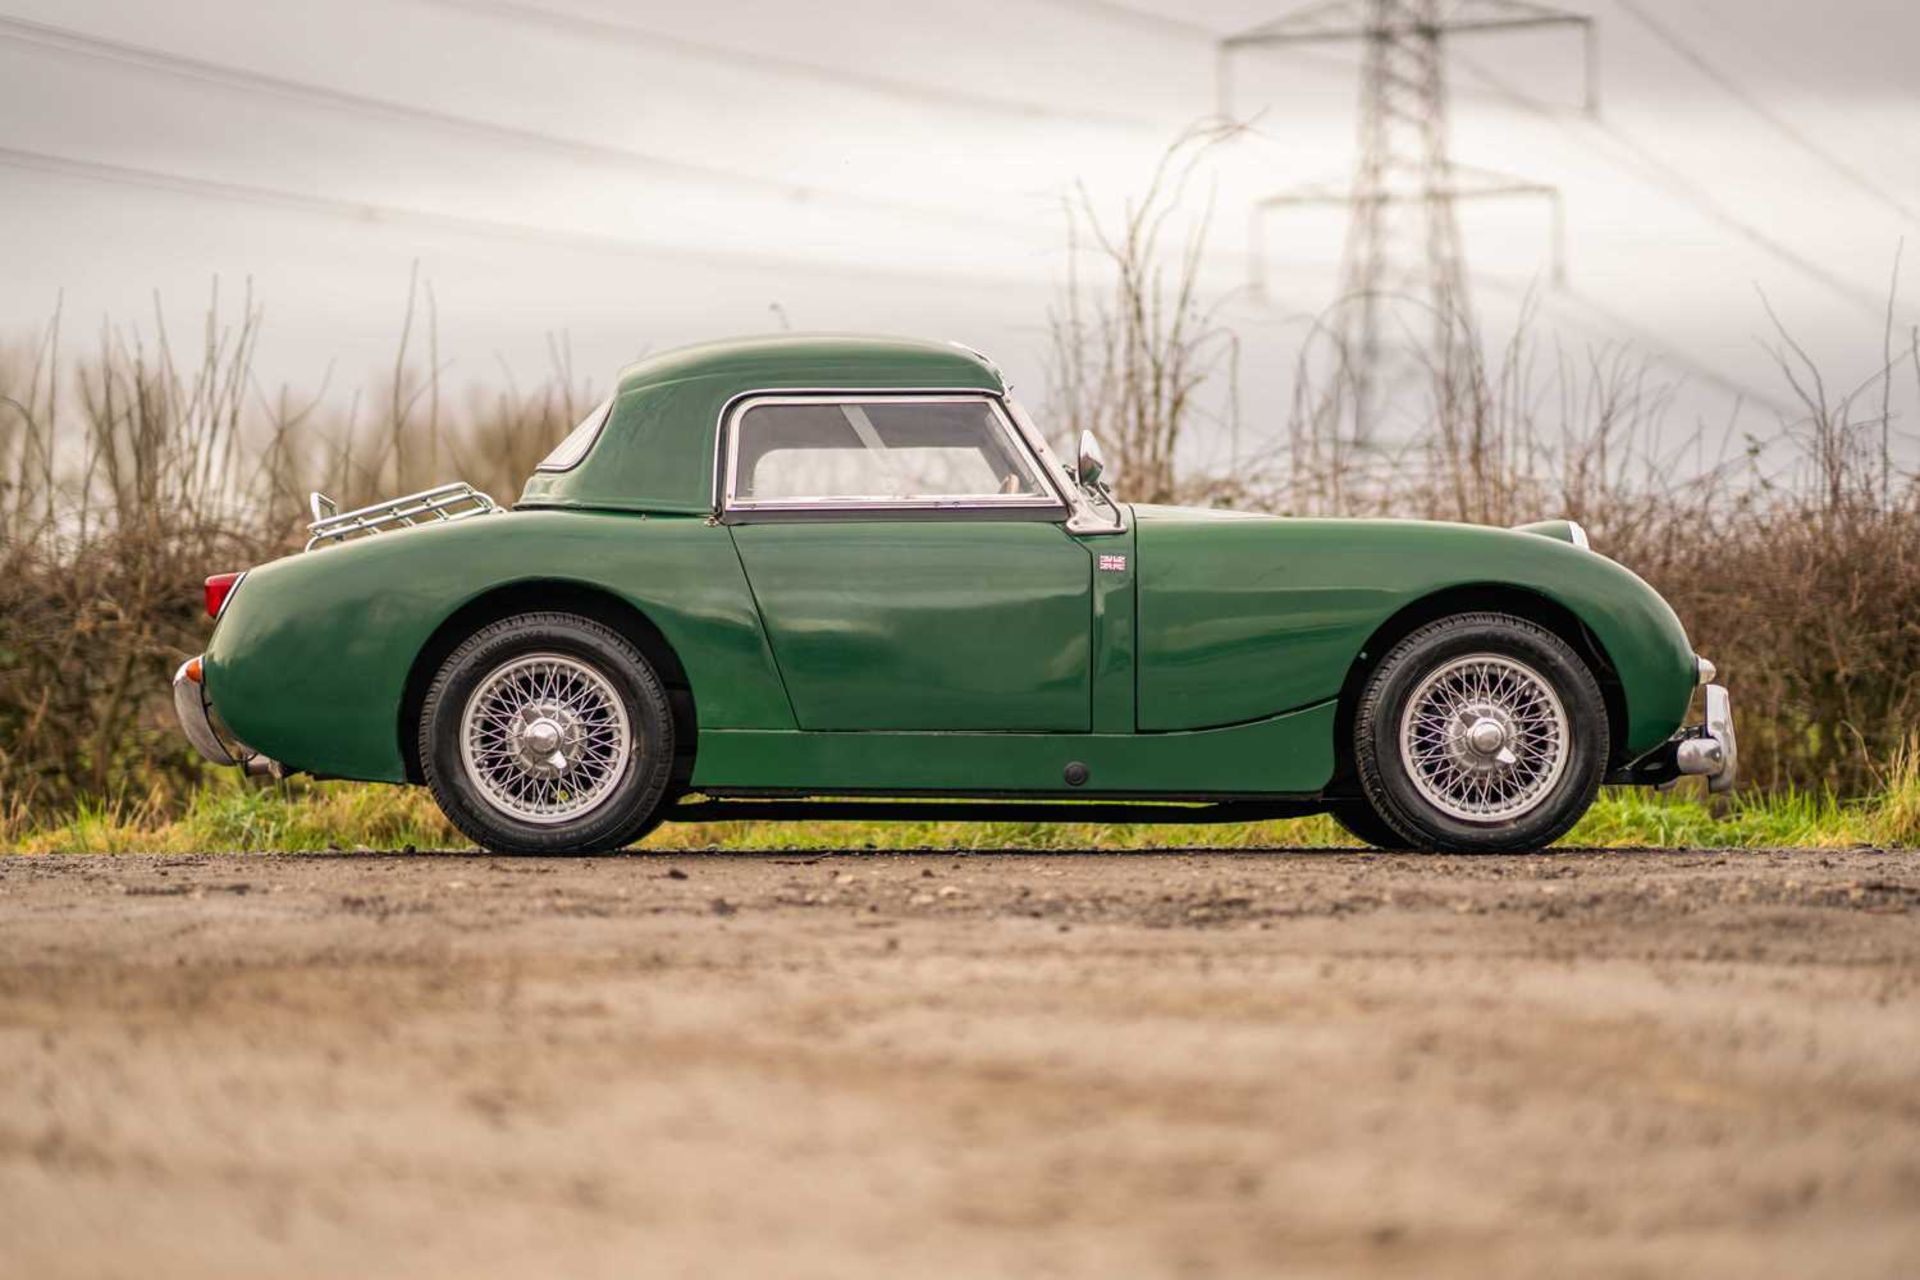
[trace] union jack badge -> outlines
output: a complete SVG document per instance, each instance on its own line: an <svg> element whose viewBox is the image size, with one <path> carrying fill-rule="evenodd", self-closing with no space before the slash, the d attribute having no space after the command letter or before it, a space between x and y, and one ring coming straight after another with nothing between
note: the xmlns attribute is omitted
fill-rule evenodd
<svg viewBox="0 0 1920 1280"><path fill-rule="evenodd" d="M1098 569L1102 571L1125 571L1127 567L1127 557L1123 554L1101 554L1098 558Z"/></svg>

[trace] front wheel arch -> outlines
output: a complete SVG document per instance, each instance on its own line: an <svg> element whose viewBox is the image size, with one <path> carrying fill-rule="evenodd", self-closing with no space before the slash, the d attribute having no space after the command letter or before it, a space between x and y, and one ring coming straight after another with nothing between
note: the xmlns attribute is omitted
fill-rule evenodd
<svg viewBox="0 0 1920 1280"><path fill-rule="evenodd" d="M1369 637L1350 666L1339 695L1334 726L1335 774L1326 791L1337 796L1357 794L1357 775L1352 750L1355 711L1369 675L1380 660L1410 634L1442 618L1469 613L1508 613L1552 632L1587 661L1602 691L1613 754L1609 767L1622 763L1627 719L1625 696L1612 660L1597 637L1569 608L1535 590L1510 584L1480 583L1445 588L1414 600L1386 619Z"/></svg>
<svg viewBox="0 0 1920 1280"><path fill-rule="evenodd" d="M555 612L575 614L606 625L634 644L656 671L667 692L673 716L676 750L671 785L682 788L692 774L697 746L698 711L683 662L657 626L635 605L603 588L566 580L532 579L501 585L478 595L450 614L435 630L416 655L405 682L396 730L408 782L425 784L418 747L421 718L428 690L442 665L465 640L488 625L519 614Z"/></svg>

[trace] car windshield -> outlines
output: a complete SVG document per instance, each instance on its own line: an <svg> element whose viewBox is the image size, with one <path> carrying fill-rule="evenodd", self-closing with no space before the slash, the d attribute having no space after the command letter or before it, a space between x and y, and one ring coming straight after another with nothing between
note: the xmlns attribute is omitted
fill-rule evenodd
<svg viewBox="0 0 1920 1280"><path fill-rule="evenodd" d="M594 408L577 424L550 454L537 465L537 471L565 471L578 464L590 449L610 412L612 401L611 396Z"/></svg>

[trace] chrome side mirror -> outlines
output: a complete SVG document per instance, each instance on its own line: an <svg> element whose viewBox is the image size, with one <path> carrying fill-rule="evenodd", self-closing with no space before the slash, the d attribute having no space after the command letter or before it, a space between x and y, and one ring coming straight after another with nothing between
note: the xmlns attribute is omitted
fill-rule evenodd
<svg viewBox="0 0 1920 1280"><path fill-rule="evenodd" d="M1097 440L1091 430L1083 430L1079 438L1076 471L1077 480L1084 488L1093 489L1097 487L1105 470L1104 458Z"/></svg>

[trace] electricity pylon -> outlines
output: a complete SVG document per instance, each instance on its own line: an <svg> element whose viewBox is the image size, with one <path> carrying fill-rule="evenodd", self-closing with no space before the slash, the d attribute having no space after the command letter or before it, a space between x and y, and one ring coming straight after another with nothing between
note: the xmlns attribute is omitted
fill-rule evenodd
<svg viewBox="0 0 1920 1280"><path fill-rule="evenodd" d="M1357 40L1363 44L1357 159L1346 191L1327 186L1287 191L1259 202L1252 215L1257 288L1263 268L1262 222L1267 212L1288 207L1343 205L1350 209L1335 322L1351 390L1350 444L1373 444L1383 394L1405 368L1418 365L1422 352L1391 332L1397 326L1411 335L1420 319L1402 323L1408 307L1424 312L1431 335L1427 358L1447 368L1474 331L1456 205L1461 200L1521 196L1547 199L1552 213L1554 283L1564 278L1564 225L1559 191L1548 185L1454 163L1449 150L1446 38L1455 35L1572 26L1582 30L1586 56L1586 108L1593 111L1595 49L1592 17L1519 0L1330 0L1293 11L1222 41L1218 49L1222 114L1231 115L1231 72L1235 55L1249 50Z"/></svg>

